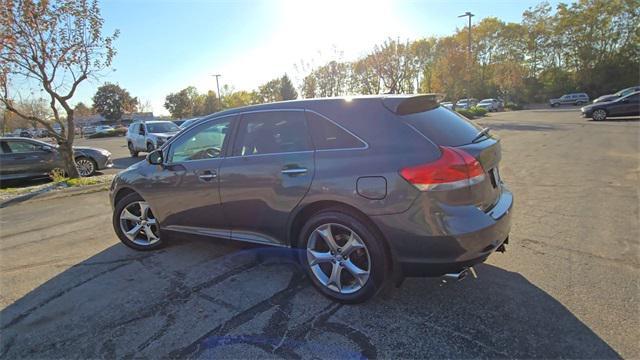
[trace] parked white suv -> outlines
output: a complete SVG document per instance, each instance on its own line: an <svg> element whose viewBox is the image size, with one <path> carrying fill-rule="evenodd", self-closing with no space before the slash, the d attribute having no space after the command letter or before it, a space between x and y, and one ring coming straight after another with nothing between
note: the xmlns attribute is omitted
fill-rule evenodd
<svg viewBox="0 0 640 360"><path fill-rule="evenodd" d="M126 138L128 146L131 156L136 157L140 151L149 153L155 149L160 148L169 139L180 131L181 129L171 121L148 121L144 122L134 122L129 126Z"/></svg>

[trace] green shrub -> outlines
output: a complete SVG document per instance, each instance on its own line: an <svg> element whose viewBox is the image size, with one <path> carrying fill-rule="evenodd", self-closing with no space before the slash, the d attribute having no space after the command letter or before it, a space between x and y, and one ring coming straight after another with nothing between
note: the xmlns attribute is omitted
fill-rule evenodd
<svg viewBox="0 0 640 360"><path fill-rule="evenodd" d="M487 112L487 110L481 107L475 106L471 108L470 111L474 116L481 117L485 116Z"/></svg>
<svg viewBox="0 0 640 360"><path fill-rule="evenodd" d="M465 109L456 109L456 113L457 112L462 115L468 118L469 119L473 119L474 117L473 113L469 110Z"/></svg>
<svg viewBox="0 0 640 360"><path fill-rule="evenodd" d="M512 110L522 110L523 108L523 106L519 104L511 103L506 103L504 107L505 109Z"/></svg>

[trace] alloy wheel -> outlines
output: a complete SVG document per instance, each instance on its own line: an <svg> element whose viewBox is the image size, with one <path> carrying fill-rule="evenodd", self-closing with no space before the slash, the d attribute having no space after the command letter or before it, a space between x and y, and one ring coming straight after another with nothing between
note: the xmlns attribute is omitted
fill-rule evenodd
<svg viewBox="0 0 640 360"><path fill-rule="evenodd" d="M356 292L364 287L369 279L371 268L371 259L366 245L359 235L347 226L335 223L328 223L318 227L311 233L307 243L307 260L311 271L319 282L330 290L343 294L350 294Z"/></svg>
<svg viewBox="0 0 640 360"><path fill-rule="evenodd" d="M93 162L89 159L85 158L81 158L76 161L76 166L78 170L80 176L85 177L92 175L95 171L95 167Z"/></svg>
<svg viewBox="0 0 640 360"><path fill-rule="evenodd" d="M603 120L606 118L606 113L604 110L600 109L596 110L595 110L593 114L593 119L598 121Z"/></svg>
<svg viewBox="0 0 640 360"><path fill-rule="evenodd" d="M131 203L124 208L120 215L120 225L122 232L129 240L138 245L143 246L150 246L160 241L157 222L147 202L141 201L137 201Z"/></svg>

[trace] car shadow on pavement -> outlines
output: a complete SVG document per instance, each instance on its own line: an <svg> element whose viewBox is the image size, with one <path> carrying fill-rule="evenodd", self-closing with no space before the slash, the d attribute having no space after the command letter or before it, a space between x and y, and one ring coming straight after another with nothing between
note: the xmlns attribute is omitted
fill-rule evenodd
<svg viewBox="0 0 640 360"><path fill-rule="evenodd" d="M483 357L558 358L619 358L618 354L559 302L519 274L488 265L477 266L478 278L444 285L440 279L407 279L401 288L360 305L344 305L332 302L316 292L295 261L291 250L236 244L222 240L218 242L186 239L158 251L136 252L118 244L68 268L16 301L0 312L1 339L0 358L66 358L71 357L94 358L162 357L179 358L253 358L260 357L309 358L460 358Z"/></svg>

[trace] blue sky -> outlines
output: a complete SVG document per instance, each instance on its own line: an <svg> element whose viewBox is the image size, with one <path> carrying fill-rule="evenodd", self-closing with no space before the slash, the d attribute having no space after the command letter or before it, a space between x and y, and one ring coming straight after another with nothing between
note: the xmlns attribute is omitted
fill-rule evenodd
<svg viewBox="0 0 640 360"><path fill-rule="evenodd" d="M90 99L101 82L116 82L144 101L149 101L155 114L168 114L163 105L165 96L192 84L200 91L215 89L215 79L210 74L221 73L221 85L228 84L239 90L250 90L265 82L286 72L297 82L303 73L302 68L321 64L330 59L338 57L347 61L367 53L374 45L390 37L403 40L438 35L446 35L465 25L465 19L456 17L468 10L475 14L474 21L491 15L506 21L520 22L522 11L539 3L535 0L435 0L431 1L375 0L235 0L217 1L139 0L102 0L101 7L107 33L119 28L121 34L116 43L118 52L113 65L114 70L106 72L100 79L84 83L74 100L91 103Z"/></svg>

